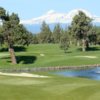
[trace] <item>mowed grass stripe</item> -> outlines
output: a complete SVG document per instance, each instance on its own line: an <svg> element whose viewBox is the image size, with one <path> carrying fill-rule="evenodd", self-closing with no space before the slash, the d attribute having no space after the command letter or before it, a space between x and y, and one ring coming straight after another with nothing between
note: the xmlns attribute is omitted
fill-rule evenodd
<svg viewBox="0 0 100 100"><path fill-rule="evenodd" d="M100 83L99 81L95 81L82 78L68 78L57 76L53 76L52 74L51 78L42 79L40 78L24 78L16 77L0 76L0 99L3 100L87 100L91 98L94 95L93 99L97 100L97 98L100 99L100 97L96 97L95 95L99 93L100 93ZM44 73L44 75L48 75L48 74ZM50 73L49 75L50 76Z"/></svg>

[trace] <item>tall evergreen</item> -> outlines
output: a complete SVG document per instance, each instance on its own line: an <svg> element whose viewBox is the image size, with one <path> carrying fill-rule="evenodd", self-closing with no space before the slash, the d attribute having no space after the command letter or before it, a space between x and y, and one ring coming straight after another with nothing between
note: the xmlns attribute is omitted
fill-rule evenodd
<svg viewBox="0 0 100 100"><path fill-rule="evenodd" d="M81 40L82 42L82 50L85 51L86 51L86 50L88 47L89 46L88 41L88 35L89 31L92 27L92 23L91 25L92 19L86 16L84 12L80 11L79 12L75 17L74 17L72 22L71 25L71 29L74 34L74 35L77 40Z"/></svg>
<svg viewBox="0 0 100 100"><path fill-rule="evenodd" d="M63 31L62 30L62 35L60 39L60 48L64 50L64 53L66 53L68 48L69 48L70 42L69 37L67 32Z"/></svg>
<svg viewBox="0 0 100 100"><path fill-rule="evenodd" d="M29 44L27 43L26 42L29 40L27 39L29 35L28 34L28 30L27 32L23 25L20 24L20 20L17 14L13 13L11 15L7 14L5 9L1 7L0 8L0 18L2 21L2 33L1 33L3 37L4 41L7 45L9 49L10 54L12 63L15 64L17 63L14 50L14 45L17 44L24 45L26 44L24 43Z"/></svg>
<svg viewBox="0 0 100 100"><path fill-rule="evenodd" d="M41 29L41 31L39 35L39 42L42 43L51 43L52 41L52 33L49 27L46 23L45 20L42 24Z"/></svg>
<svg viewBox="0 0 100 100"><path fill-rule="evenodd" d="M56 24L53 31L53 37L54 43L59 43L60 41L61 35L62 31L61 33L62 30L60 26L60 24Z"/></svg>
<svg viewBox="0 0 100 100"><path fill-rule="evenodd" d="M0 28L0 45L1 47L4 42L4 39L2 33L3 29L1 25Z"/></svg>
<svg viewBox="0 0 100 100"><path fill-rule="evenodd" d="M89 32L88 37L90 45L91 44L96 45L97 41L97 36L96 32L95 27L92 27L90 31Z"/></svg>
<svg viewBox="0 0 100 100"><path fill-rule="evenodd" d="M65 31L65 32L68 36L69 40L69 44L72 45L73 44L75 39L74 40L73 31L71 29L70 25L69 27L66 27L64 31Z"/></svg>

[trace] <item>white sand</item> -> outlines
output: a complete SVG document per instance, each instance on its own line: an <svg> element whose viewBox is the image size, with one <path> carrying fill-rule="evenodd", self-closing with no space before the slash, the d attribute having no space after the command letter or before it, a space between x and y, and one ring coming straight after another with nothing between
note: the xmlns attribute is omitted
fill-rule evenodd
<svg viewBox="0 0 100 100"><path fill-rule="evenodd" d="M98 57L96 56L76 56L74 57L78 57L89 58L94 59Z"/></svg>
<svg viewBox="0 0 100 100"><path fill-rule="evenodd" d="M48 76L44 76L35 74L23 73L6 73L0 72L0 75L11 76L15 76L24 77L28 77L41 78L48 78Z"/></svg>

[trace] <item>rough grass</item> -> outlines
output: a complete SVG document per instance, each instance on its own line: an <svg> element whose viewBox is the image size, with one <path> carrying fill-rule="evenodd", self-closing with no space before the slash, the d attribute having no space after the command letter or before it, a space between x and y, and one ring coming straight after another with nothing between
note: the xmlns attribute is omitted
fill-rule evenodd
<svg viewBox="0 0 100 100"><path fill-rule="evenodd" d="M81 65L96 64L100 64L100 46L90 47L92 48L88 50L90 51L85 52L81 52L80 49L77 48L73 46L72 48L71 46L65 55L64 51L59 48L59 45L55 44L39 44L35 45L30 45L30 46L23 49L23 51L21 46L21 52L19 47L16 53L16 55L18 63L17 65L12 65L11 62L10 57L8 53L9 52L0 52L0 67L14 67L12 66L17 67L15 66L22 67L40 67L44 66L42 67L55 66L74 66L72 65L76 66ZM92 59L93 58L79 57L75 57L78 56L94 56L98 58Z"/></svg>
<svg viewBox="0 0 100 100"><path fill-rule="evenodd" d="M0 76L0 99L3 100L100 100L100 95L99 97L100 91L100 83L99 81L95 81L82 78L68 78L56 76L52 76L48 75L52 78L43 79L39 78L26 78L14 77Z"/></svg>

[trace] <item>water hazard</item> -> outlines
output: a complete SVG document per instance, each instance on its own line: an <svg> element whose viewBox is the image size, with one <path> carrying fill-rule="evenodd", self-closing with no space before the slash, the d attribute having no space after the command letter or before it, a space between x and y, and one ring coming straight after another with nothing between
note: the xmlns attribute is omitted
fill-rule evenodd
<svg viewBox="0 0 100 100"><path fill-rule="evenodd" d="M88 69L74 70L65 70L54 72L54 74L59 75L65 76L68 77L80 77L84 78L82 77L91 79L96 80L100 80L100 67L95 67L97 68Z"/></svg>

